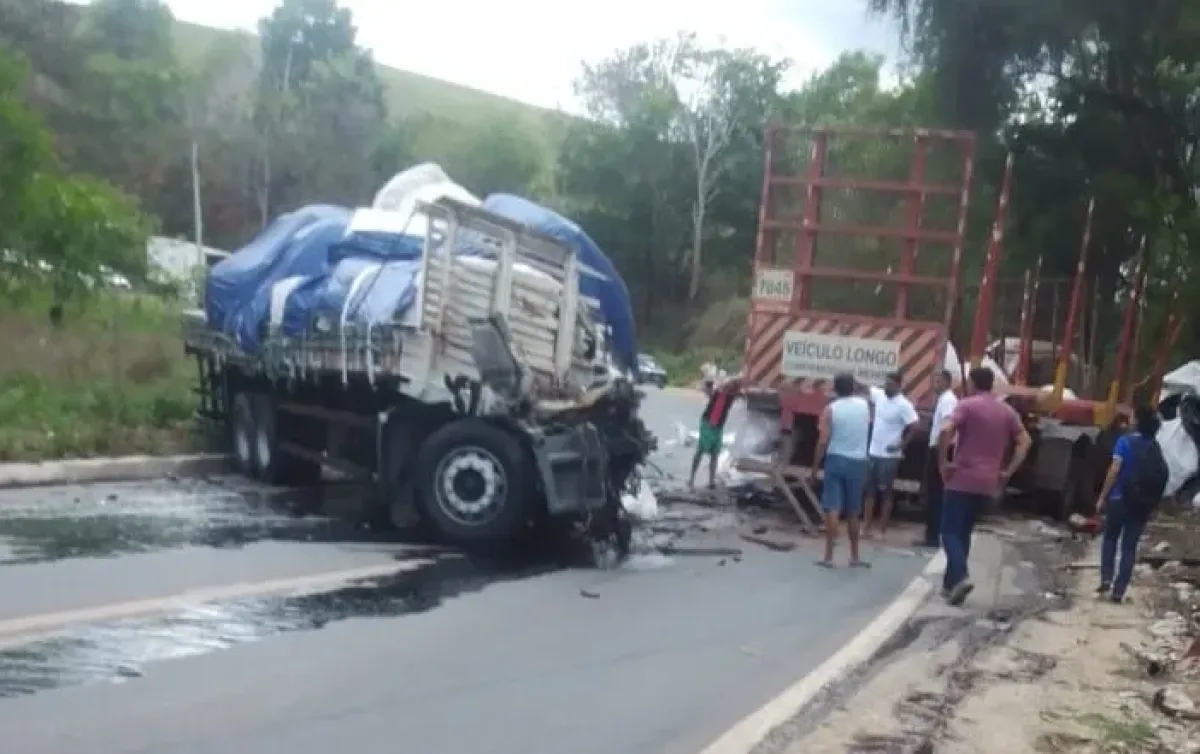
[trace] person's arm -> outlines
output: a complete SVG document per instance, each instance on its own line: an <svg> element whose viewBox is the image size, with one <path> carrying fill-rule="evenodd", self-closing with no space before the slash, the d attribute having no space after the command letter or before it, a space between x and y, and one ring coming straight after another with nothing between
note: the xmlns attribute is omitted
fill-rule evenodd
<svg viewBox="0 0 1200 754"><path fill-rule="evenodd" d="M914 407L910 401L905 400L904 405L904 416L905 426L902 432L898 450L903 450L912 440L916 436L916 432L919 422L919 416Z"/></svg>
<svg viewBox="0 0 1200 754"><path fill-rule="evenodd" d="M1130 444L1127 436L1121 436L1114 446L1112 458L1098 497L1096 507L1098 513L1103 510L1117 480L1122 465L1130 451Z"/></svg>
<svg viewBox="0 0 1200 754"><path fill-rule="evenodd" d="M1009 480L1024 461L1032 444L1032 440L1016 411L1009 407L1009 434L1015 441L1015 448L1008 468L1002 472L1004 481Z"/></svg>
<svg viewBox="0 0 1200 754"><path fill-rule="evenodd" d="M950 464L949 457L949 452L958 428L965 418L968 412L967 405L959 404L944 422L940 430L938 440L938 458L939 470L943 479L947 478Z"/></svg>
<svg viewBox="0 0 1200 754"><path fill-rule="evenodd" d="M815 449L812 465L814 472L818 469L825 456L830 438L831 414L832 408L828 405L822 412L819 419L818 430L818 438Z"/></svg>

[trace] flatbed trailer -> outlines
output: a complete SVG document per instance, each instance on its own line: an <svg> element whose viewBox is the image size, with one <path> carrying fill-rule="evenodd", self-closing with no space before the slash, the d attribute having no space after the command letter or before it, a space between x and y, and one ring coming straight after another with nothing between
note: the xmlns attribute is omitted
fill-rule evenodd
<svg viewBox="0 0 1200 754"><path fill-rule="evenodd" d="M283 336L280 322L288 288L272 288L271 313L255 350L207 321L203 311L187 312L183 319L184 350L198 361L200 413L227 433L239 471L264 482L287 485L316 484L325 466L373 483L380 510L398 525L423 520L447 543L465 546L512 544L534 525L561 520L624 548L630 533L619 498L656 442L637 415L641 396L625 380L611 379L589 302L579 296L580 263L573 246L477 207L445 199L418 208L428 221L414 301L405 311L377 322L358 322L344 311L315 310L300 335ZM354 286L374 284L368 271Z"/></svg>
<svg viewBox="0 0 1200 754"><path fill-rule="evenodd" d="M1079 255L1062 318L1056 305L1049 314L1049 350L1039 356L1036 336L1047 320L1038 314L1041 302L1040 259L1026 277L1015 337L1017 358L1010 385L1004 389L1006 402L1020 413L1033 441L1029 456L1010 482L1012 490L1044 494L1050 513L1063 520L1075 513L1091 515L1107 472L1113 446L1133 421L1134 375L1141 336L1142 300L1147 269L1145 237L1135 255L1131 282L1117 333L1101 333L1098 290L1088 297L1088 260L1095 200L1087 203ZM1148 404L1156 405L1168 354L1178 334L1177 294L1146 380ZM989 322L995 323L992 293L980 296L971 347L972 361L979 359ZM1101 380L1096 346L1115 341L1118 347L1106 381ZM990 249L986 265L996 270L1004 249L999 242ZM1051 373L1052 382L1028 379L1034 373ZM1068 381L1074 376L1076 389L1067 393ZM1001 323L1002 342L1010 340ZM1051 301L1062 300L1055 290Z"/></svg>
<svg viewBox="0 0 1200 754"><path fill-rule="evenodd" d="M779 486L820 477L809 465L813 456L819 415L828 403L833 375L847 371L860 382L878 386L889 372L900 372L903 391L919 410L920 432L906 447L894 489L918 494L928 454L928 428L934 401L932 379L937 370L950 369L961 392L967 371L989 357L1008 383L996 390L1021 416L1033 440L1031 452L1011 481L1011 490L1037 495L1057 517L1090 511L1105 475L1112 446L1131 416L1126 368L1136 336L1144 272L1141 253L1123 318L1115 370L1102 399L1081 398L1065 391L1069 374L1096 381L1096 315L1093 309L1083 349L1083 293L1093 205L1089 205L1076 273L1070 281L1046 281L1053 303L1037 317L1043 290L1039 266L1023 277L1016 317L996 301L1013 167L1011 154L1006 162L981 280L964 290L959 279L973 166L974 134L954 131L771 128L767 131L764 179L744 370L749 411L779 421L781 440L776 450L773 476ZM967 348L953 348L953 326L962 315L964 293L976 299ZM1150 383L1160 383L1165 361L1161 348ZM1014 368L1005 370L1007 344L1015 346ZM930 212L932 201L940 197L955 204ZM1039 371L1051 380L1030 384L1030 376ZM761 462L746 462L742 469L761 472ZM850 173L848 165L872 174ZM907 158L894 158L906 146Z"/></svg>
<svg viewBox="0 0 1200 754"><path fill-rule="evenodd" d="M902 374L902 389L918 409L926 433L935 398L932 379L943 368L956 302L975 147L973 132L931 130L801 129L774 127L767 130L764 180L754 264L754 283L744 364L748 410L778 417L783 438L776 461L796 473L804 471L812 459L819 415L827 403L833 375L848 371L864 384L879 385L890 371ZM917 437L902 462L897 485L915 491L921 479L927 441Z"/></svg>

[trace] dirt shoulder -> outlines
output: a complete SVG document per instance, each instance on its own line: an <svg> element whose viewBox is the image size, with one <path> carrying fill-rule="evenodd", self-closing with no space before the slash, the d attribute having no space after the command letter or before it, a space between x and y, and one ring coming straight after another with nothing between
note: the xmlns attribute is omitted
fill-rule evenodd
<svg viewBox="0 0 1200 754"><path fill-rule="evenodd" d="M1200 754L1200 660L1183 658L1200 623L1200 577L1175 559L1156 569L1143 563L1131 590L1132 602L1119 606L1097 599L1099 541L1078 541L1037 523L1015 524L976 537L971 565L977 588L964 609L950 608L933 599L915 617L906 632L861 675L776 731L755 754L1022 754L1026 752ZM1147 534L1146 549L1156 566L1195 546L1185 541L1195 523L1172 523Z"/></svg>

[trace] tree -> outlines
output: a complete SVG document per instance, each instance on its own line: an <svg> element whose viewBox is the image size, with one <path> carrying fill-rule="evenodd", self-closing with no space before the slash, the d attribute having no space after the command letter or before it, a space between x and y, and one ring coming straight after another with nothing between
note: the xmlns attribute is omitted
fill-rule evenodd
<svg viewBox="0 0 1200 754"><path fill-rule="evenodd" d="M170 164L178 158L184 104L181 72L174 57L170 13L159 0L103 0L86 7L77 40L84 57L80 78L75 83L71 105L60 120L59 129L69 135L59 143L64 158L70 169L103 176L135 195L145 197L152 208L161 196Z"/></svg>
<svg viewBox="0 0 1200 754"><path fill-rule="evenodd" d="M559 190L572 198L577 211L594 220L600 243L628 260L621 269L637 270L629 275L640 282L641 313L644 318L667 295L675 292L684 278L674 273L687 267L681 252L687 245L689 210L692 181L688 177L688 151L679 136L679 117L683 104L676 84L687 69L685 56L694 41L687 35L630 47L595 65L586 65L575 87L592 121L572 124L560 156ZM615 212L624 222L611 222Z"/></svg>
<svg viewBox="0 0 1200 754"><path fill-rule="evenodd" d="M873 9L898 17L917 57L935 79L938 109L949 122L977 128L981 134L1001 133L1018 158L1008 240L1014 262L1027 264L1034 256L1045 255L1048 274L1069 274L1075 263L1086 197L1095 197L1098 210L1093 236L1093 266L1106 301L1125 286L1125 270L1143 232L1156 239L1151 248L1178 261L1153 267L1179 279L1181 270L1194 271L1198 260L1191 252L1197 221L1195 145L1200 137L1193 76L1200 62L1200 9L1193 3L1065 0L1051 4L1032 0L988 0L962 4L951 0L870 0ZM1193 328L1194 345L1200 342L1200 328Z"/></svg>
<svg viewBox="0 0 1200 754"><path fill-rule="evenodd" d="M734 78L725 74L725 66L733 54L723 51L711 52L691 51L686 83L692 91L685 99L681 114L683 132L690 147L696 183L692 214L692 242L690 260L691 273L688 291L688 301L694 301L699 293L702 273L702 248L707 210L717 191L718 183L724 169L723 152L729 144L733 131Z"/></svg>
<svg viewBox="0 0 1200 754"><path fill-rule="evenodd" d="M21 96L26 84L26 69L0 51L0 193L5 198L0 204L0 279L12 295L15 285L47 278L57 307L112 272L137 280L144 278L149 224L131 198L97 178L60 176L50 148L50 139L41 121L22 103Z"/></svg>
<svg viewBox="0 0 1200 754"><path fill-rule="evenodd" d="M26 207L29 211L21 230L21 253L29 260L37 260L39 264L28 269L48 278L56 307L104 282L109 275L118 275L132 281L146 280L146 249L152 226L130 197L102 181L84 176L64 177L42 173L35 176L28 187Z"/></svg>
<svg viewBox="0 0 1200 754"><path fill-rule="evenodd" d="M20 61L6 55L0 48L0 197L4 197L0 204L0 268L12 262L10 255L18 242L18 231L27 211L26 203L32 177L53 166L50 138L38 119L25 105L22 98L26 80L27 69Z"/></svg>
<svg viewBox="0 0 1200 754"><path fill-rule="evenodd" d="M256 186L261 223L264 227L281 199L290 202L307 199L354 201L373 190L364 180L373 173L369 159L386 118L382 89L371 56L356 45L356 34L350 11L339 7L334 0L285 0L260 25L262 60L255 110L259 155ZM274 166L280 158L289 167L282 175ZM338 154L338 160L322 159L328 154ZM292 186L291 195L275 196Z"/></svg>
<svg viewBox="0 0 1200 754"><path fill-rule="evenodd" d="M193 240L199 248L204 245L204 195L205 171L202 167L202 159L210 176L218 180L223 190L235 196L243 196L244 192L236 190L240 183L235 170L230 170L228 154L246 155L236 142L246 136L250 113L250 103L245 85L248 71L255 71L256 64L239 38L234 37L220 41L211 49L196 68L184 72L184 106L188 148L188 170L190 179Z"/></svg>

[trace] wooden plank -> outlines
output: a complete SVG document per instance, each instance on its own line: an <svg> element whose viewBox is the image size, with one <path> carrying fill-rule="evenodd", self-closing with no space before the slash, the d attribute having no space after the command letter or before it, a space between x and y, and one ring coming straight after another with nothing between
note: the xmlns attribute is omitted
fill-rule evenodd
<svg viewBox="0 0 1200 754"><path fill-rule="evenodd" d="M736 459L735 466L739 471L772 475L778 470L786 479L798 482L802 480L823 479L823 471L819 470L814 473L810 467L792 465L780 467L775 464L754 459ZM909 494L919 494L921 490L921 483L915 480L897 479L893 486L893 490Z"/></svg>

